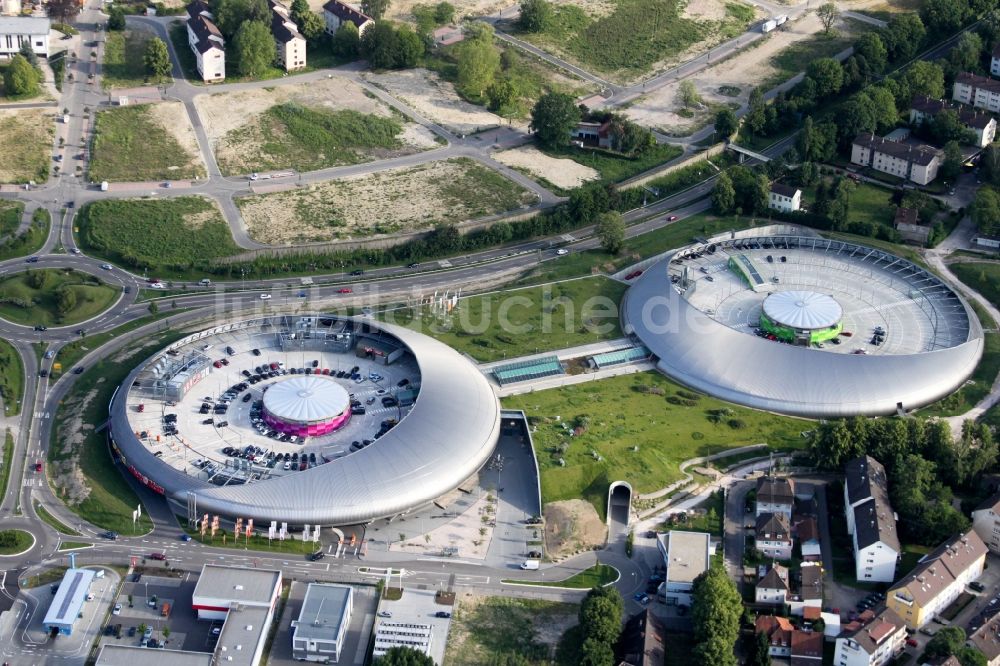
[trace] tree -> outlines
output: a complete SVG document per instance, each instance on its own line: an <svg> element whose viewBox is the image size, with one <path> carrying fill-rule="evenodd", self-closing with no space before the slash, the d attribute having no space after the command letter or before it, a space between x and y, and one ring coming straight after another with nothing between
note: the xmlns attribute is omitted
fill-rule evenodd
<svg viewBox="0 0 1000 666"><path fill-rule="evenodd" d="M927 643L921 662L941 658L946 658L956 653L964 644L966 640L966 633L961 627L953 626L947 626L941 628Z"/></svg>
<svg viewBox="0 0 1000 666"><path fill-rule="evenodd" d="M982 181L996 185L1000 185L1000 149L994 144L989 144L983 151L979 160L980 174Z"/></svg>
<svg viewBox="0 0 1000 666"><path fill-rule="evenodd" d="M484 40L476 39L462 41L455 50L455 56L457 63L457 80L458 86L468 97L483 97L487 88L492 84L500 66L500 52L492 40Z"/></svg>
<svg viewBox="0 0 1000 666"><path fill-rule="evenodd" d="M684 79L679 86L679 96L684 107L690 108L702 105L702 99L694 83L689 79Z"/></svg>
<svg viewBox="0 0 1000 666"><path fill-rule="evenodd" d="M965 32L961 36L956 44L948 55L949 60L955 69L959 71L967 71L975 69L978 65L983 51L983 42L981 37L977 34L973 32Z"/></svg>
<svg viewBox="0 0 1000 666"><path fill-rule="evenodd" d="M614 652L611 645L591 637L587 637L581 645L579 654L580 658L578 662L580 666L611 666L615 663L614 656Z"/></svg>
<svg viewBox="0 0 1000 666"><path fill-rule="evenodd" d="M926 29L918 14L910 12L896 13L890 18L886 27L881 34L886 46L890 61L895 62L905 61L912 57L921 45L926 35Z"/></svg>
<svg viewBox="0 0 1000 666"><path fill-rule="evenodd" d="M730 138L736 131L738 127L738 121L733 110L726 108L719 111L716 116L714 128L719 138L725 140Z"/></svg>
<svg viewBox="0 0 1000 666"><path fill-rule="evenodd" d="M366 29L360 40L361 51L368 60L372 68L378 70L395 68L398 46L397 32L389 22L378 21L372 26Z"/></svg>
<svg viewBox="0 0 1000 666"><path fill-rule="evenodd" d="M338 28L334 34L332 40L332 50L335 55L341 58L349 59L353 59L358 56L360 44L360 36L357 28L354 23L345 20Z"/></svg>
<svg viewBox="0 0 1000 666"><path fill-rule="evenodd" d="M770 645L767 635L763 631L756 634L752 653L750 656L749 666L771 666Z"/></svg>
<svg viewBox="0 0 1000 666"><path fill-rule="evenodd" d="M919 14L922 21L932 35L943 36L953 33L959 29L964 21L967 8L963 0L925 0L922 5Z"/></svg>
<svg viewBox="0 0 1000 666"><path fill-rule="evenodd" d="M739 627L742 610L742 601L739 593L722 566L714 566L695 579L692 593L693 603L691 613L695 639L694 662L700 666L736 666L737 662L733 649L739 636Z"/></svg>
<svg viewBox="0 0 1000 666"><path fill-rule="evenodd" d="M910 95L925 95L934 99L940 99L944 97L945 90L944 83L944 72L939 64L921 60L910 66L903 78L909 89Z"/></svg>
<svg viewBox="0 0 1000 666"><path fill-rule="evenodd" d="M980 188L977 192L971 208L971 216L981 234L993 236L1000 235L1000 196L993 190L989 188Z"/></svg>
<svg viewBox="0 0 1000 666"><path fill-rule="evenodd" d="M157 314L159 310L158 306L155 301L151 301L148 307L148 309L149 313L153 315Z"/></svg>
<svg viewBox="0 0 1000 666"><path fill-rule="evenodd" d="M363 13L377 21L382 18L391 5L391 0L362 0L361 7Z"/></svg>
<svg viewBox="0 0 1000 666"><path fill-rule="evenodd" d="M929 123L925 123L930 136L935 143L942 144L952 141L974 143L974 134L961 121L956 110L946 109L936 115Z"/></svg>
<svg viewBox="0 0 1000 666"><path fill-rule="evenodd" d="M749 128L752 133L759 135L763 133L767 121L766 108L763 97L763 92L760 87L755 87L749 95L747 112L744 118L744 126Z"/></svg>
<svg viewBox="0 0 1000 666"><path fill-rule="evenodd" d="M939 175L948 181L953 182L960 175L964 159L959 144L953 140L947 142L943 147L944 159L939 170Z"/></svg>
<svg viewBox="0 0 1000 666"><path fill-rule="evenodd" d="M806 187L810 187L816 183L819 177L819 172L815 163L808 161L801 163L799 174L800 184Z"/></svg>
<svg viewBox="0 0 1000 666"><path fill-rule="evenodd" d="M391 648L382 656L376 658L374 663L378 666L434 666L434 660L429 655L410 647L397 646Z"/></svg>
<svg viewBox="0 0 1000 666"><path fill-rule="evenodd" d="M600 215L597 221L596 232L600 239L602 248L606 252L613 255L617 255L623 250L625 243L625 224L621 214L616 211L610 211Z"/></svg>
<svg viewBox="0 0 1000 666"><path fill-rule="evenodd" d="M157 80L163 79L169 77L172 67L167 47L164 41L157 36L147 42L143 58L145 67L148 74L152 77Z"/></svg>
<svg viewBox="0 0 1000 666"><path fill-rule="evenodd" d="M434 9L434 18L438 25L442 25L451 24L454 20L456 11L454 6L451 3L444 1L437 3Z"/></svg>
<svg viewBox="0 0 1000 666"><path fill-rule="evenodd" d="M37 94L40 77L38 72L22 54L16 54L11 58L10 63L4 73L4 85L5 93L9 96L29 97Z"/></svg>
<svg viewBox="0 0 1000 666"><path fill-rule="evenodd" d="M520 13L518 21L519 27L526 32L535 33L543 32L550 25L553 15L553 10L551 4L546 0L523 0L520 4Z"/></svg>
<svg viewBox="0 0 1000 666"><path fill-rule="evenodd" d="M863 57L870 73L879 74L883 72L887 64L888 52L882 39L877 32L866 32L860 37L856 41L854 45L855 54Z"/></svg>
<svg viewBox="0 0 1000 666"><path fill-rule="evenodd" d="M806 71L806 76L815 82L817 95L821 98L829 97L838 93L844 85L844 74L842 65L833 58L818 58L809 64Z"/></svg>
<svg viewBox="0 0 1000 666"><path fill-rule="evenodd" d="M894 126L898 119L899 115L893 94L887 88L880 86L870 86L863 91L871 101L871 110L877 131L884 131Z"/></svg>
<svg viewBox="0 0 1000 666"><path fill-rule="evenodd" d="M720 215L726 215L730 214L735 210L736 198L735 192L732 180L728 173L724 171L717 177L712 194L712 202L714 211Z"/></svg>
<svg viewBox="0 0 1000 666"><path fill-rule="evenodd" d="M984 654L977 649L968 645L960 647L955 654L962 666L988 666L988 662Z"/></svg>
<svg viewBox="0 0 1000 666"><path fill-rule="evenodd" d="M64 23L70 22L76 17L79 12L81 7L76 0L50 0L47 4L48 8L48 13L50 17L58 17Z"/></svg>
<svg viewBox="0 0 1000 666"><path fill-rule="evenodd" d="M506 78L495 79L487 90L486 95L489 100L489 109L503 117L518 116L521 96L521 91L513 80Z"/></svg>
<svg viewBox="0 0 1000 666"><path fill-rule="evenodd" d="M293 0L289 8L291 16L294 21L298 22L302 16L308 13L312 13L307 0Z"/></svg>
<svg viewBox="0 0 1000 666"><path fill-rule="evenodd" d="M107 22L107 30L112 31L121 31L125 30L126 22L124 10L121 6L113 5L109 12L109 18Z"/></svg>
<svg viewBox="0 0 1000 666"><path fill-rule="evenodd" d="M834 2L826 2L816 9L816 13L824 28L824 33L828 35L840 14L839 10Z"/></svg>
<svg viewBox="0 0 1000 666"><path fill-rule="evenodd" d="M77 296L75 291L72 288L64 287L59 290L57 296L57 310L62 315L66 315L76 307L77 303Z"/></svg>
<svg viewBox="0 0 1000 666"><path fill-rule="evenodd" d="M534 106L531 113L531 128L542 145L552 148L563 145L567 142L571 130L580 121L581 113L573 97L562 93L546 93L540 97Z"/></svg>
<svg viewBox="0 0 1000 666"><path fill-rule="evenodd" d="M325 31L325 22L318 14L311 12L307 12L300 17L296 22L300 32L310 45L316 45L322 37ZM350 21L345 22L350 24Z"/></svg>
<svg viewBox="0 0 1000 666"><path fill-rule="evenodd" d="M425 44L422 38L408 25L403 24L396 32L396 54L394 67L399 69L404 68L411 68L415 66L423 55L425 51Z"/></svg>
<svg viewBox="0 0 1000 666"><path fill-rule="evenodd" d="M259 75L275 60L276 54L275 42L267 25L256 21L247 21L236 32L234 40L236 59L240 71L244 76L254 77Z"/></svg>
<svg viewBox="0 0 1000 666"><path fill-rule="evenodd" d="M161 632L164 638L169 638L170 634L171 634L171 630L169 626L164 626Z"/></svg>

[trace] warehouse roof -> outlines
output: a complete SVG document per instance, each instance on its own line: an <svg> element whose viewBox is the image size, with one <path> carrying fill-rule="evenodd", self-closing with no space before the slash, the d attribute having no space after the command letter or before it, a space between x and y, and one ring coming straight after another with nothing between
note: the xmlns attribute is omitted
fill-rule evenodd
<svg viewBox="0 0 1000 666"><path fill-rule="evenodd" d="M88 594L90 585L96 576L96 570L72 568L66 571L57 591L43 620L44 626L67 625L72 625L78 617Z"/></svg>
<svg viewBox="0 0 1000 666"><path fill-rule="evenodd" d="M269 604L281 582L281 572L277 570L224 566L207 564L203 567L194 591L193 596L198 597L220 599L247 604Z"/></svg>

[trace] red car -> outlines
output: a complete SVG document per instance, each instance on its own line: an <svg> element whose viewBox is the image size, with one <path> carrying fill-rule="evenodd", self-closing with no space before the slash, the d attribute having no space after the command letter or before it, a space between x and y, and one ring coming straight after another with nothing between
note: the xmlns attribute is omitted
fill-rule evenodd
<svg viewBox="0 0 1000 666"><path fill-rule="evenodd" d="M213 364L214 367L217 368L217 369L222 367L222 365L220 361L215 361Z"/></svg>
<svg viewBox="0 0 1000 666"><path fill-rule="evenodd" d="M43 468L43 464L40 460L35 463L35 472L42 472Z"/></svg>
<svg viewBox="0 0 1000 666"><path fill-rule="evenodd" d="M352 293L352 289L348 288L342 288L338 290L338 293L343 294L347 294Z"/></svg>
<svg viewBox="0 0 1000 666"><path fill-rule="evenodd" d="M641 270L636 270L626 275L624 279L627 280L625 281L631 280L642 275L643 271Z"/></svg>
<svg viewBox="0 0 1000 666"><path fill-rule="evenodd" d="M165 561L167 556L163 553L151 553L149 556L150 559L160 561Z"/></svg>
<svg viewBox="0 0 1000 666"><path fill-rule="evenodd" d="M906 645L910 647L918 647L918 644L916 640L912 638L907 638L906 641Z"/></svg>
<svg viewBox="0 0 1000 666"><path fill-rule="evenodd" d="M675 221L679 218L675 215L671 215L666 218L666 221L670 222Z"/></svg>

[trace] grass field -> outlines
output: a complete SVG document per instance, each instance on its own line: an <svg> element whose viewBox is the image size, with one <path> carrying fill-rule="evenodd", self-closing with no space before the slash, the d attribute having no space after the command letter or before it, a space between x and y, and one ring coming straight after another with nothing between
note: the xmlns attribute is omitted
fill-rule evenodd
<svg viewBox="0 0 1000 666"><path fill-rule="evenodd" d="M24 209L24 202L8 200L0 200L0 238L4 238L16 232L20 224Z"/></svg>
<svg viewBox="0 0 1000 666"><path fill-rule="evenodd" d="M145 510L135 529L132 522L132 512L140 500L123 476L124 470L113 464L104 432L96 433L94 424L104 422L112 394L137 362L184 335L176 331L168 331L145 339L147 344L109 355L89 368L79 376L57 410L49 448L49 479L57 496L65 502L67 507L82 518L102 528L129 535L146 533L153 527Z"/></svg>
<svg viewBox="0 0 1000 666"><path fill-rule="evenodd" d="M77 241L86 252L134 268L146 268L154 272L171 267L190 268L196 261L205 261L239 252L228 227L216 205L210 200L195 196L187 196L162 200L148 199L114 200L93 202L81 209L76 221L79 230Z"/></svg>
<svg viewBox="0 0 1000 666"><path fill-rule="evenodd" d="M813 60L833 56L851 46L858 35L859 30L829 35L818 33L808 38L787 46L770 59L770 63L775 70L773 74L764 81L758 84L763 90L767 90L785 81L806 69ZM851 22L851 26L860 25L860 22Z"/></svg>
<svg viewBox="0 0 1000 666"><path fill-rule="evenodd" d="M40 504L35 504L35 511L39 518L58 532L65 535L72 536L80 536L80 533L72 529L65 525Z"/></svg>
<svg viewBox="0 0 1000 666"><path fill-rule="evenodd" d="M50 227L50 216L47 210L39 208L34 212L31 224L23 234L9 237L0 243L0 261L15 258L27 256L41 249L47 239Z"/></svg>
<svg viewBox="0 0 1000 666"><path fill-rule="evenodd" d="M892 227L896 207L891 202L892 193L887 189L866 183L862 183L854 186L850 196L850 212L849 217L851 222L868 222L885 226ZM810 210L816 199L816 187L803 188L803 205L808 203Z"/></svg>
<svg viewBox="0 0 1000 666"><path fill-rule="evenodd" d="M706 532L716 537L721 537L723 530L724 507L722 491L715 491L695 508L699 511L693 512L687 512L685 520L671 523L664 523L657 526L657 531L663 531L682 530L700 532Z"/></svg>
<svg viewBox="0 0 1000 666"><path fill-rule="evenodd" d="M154 116L153 104L131 106L108 108L97 112L94 133L92 159L90 164L89 179L95 182L106 181L122 181L126 182L187 179L206 176L206 171L199 157L186 147L182 146L175 133L190 127L168 127Z"/></svg>
<svg viewBox="0 0 1000 666"><path fill-rule="evenodd" d="M51 161L50 153L54 131L52 109L12 109L0 110L0 150L5 157L0 164L0 182L10 183L47 182L49 174Z"/></svg>
<svg viewBox="0 0 1000 666"><path fill-rule="evenodd" d="M232 533L220 529L213 538L209 529L203 539L198 531L190 530L182 525L182 529L192 537L192 542L196 542L217 548L229 548L239 550L249 549L255 551L306 555L315 552L320 545L312 542L304 542L299 539L289 538L284 541L276 539L269 541L265 532L262 537L259 529L250 537L249 542L242 536L234 540Z"/></svg>
<svg viewBox="0 0 1000 666"><path fill-rule="evenodd" d="M739 35L754 18L754 10L738 2L726 3L724 19L716 20L697 20L683 16L684 3L674 0L618 0L613 3L614 10L608 15L595 18L575 4L555 4L553 20L543 33L518 35L546 48L563 53L594 71L628 77L644 74L660 61L677 56L696 43L706 39L714 43Z"/></svg>
<svg viewBox="0 0 1000 666"><path fill-rule="evenodd" d="M23 364L19 355L14 347L6 340L0 338L0 396L3 402L5 416L12 417L20 414L21 402L23 398L25 375Z"/></svg>
<svg viewBox="0 0 1000 666"><path fill-rule="evenodd" d="M541 151L555 158L568 158L580 164L596 170L600 175L602 181L610 183L622 181L672 160L681 155L683 149L671 144L657 144L633 158L608 151L588 148L581 148L570 145L557 149L546 148Z"/></svg>
<svg viewBox="0 0 1000 666"><path fill-rule="evenodd" d="M143 59L147 44L155 35L149 32L139 30L107 31L102 68L101 85L105 89L140 87L146 85L155 85L158 81L149 81Z"/></svg>
<svg viewBox="0 0 1000 666"><path fill-rule="evenodd" d="M985 333L985 342L983 355L973 374L962 387L947 397L922 409L918 413L923 416L952 416L964 413L973 407L988 394L1000 370L1000 333L994 331Z"/></svg>
<svg viewBox="0 0 1000 666"><path fill-rule="evenodd" d="M995 307L1000 308L1000 263L971 262L967 263L949 263L949 269L965 284L979 293Z"/></svg>
<svg viewBox="0 0 1000 666"><path fill-rule="evenodd" d="M558 581L530 581L503 579L503 583L549 587L560 587L578 589L589 589L609 584L615 582L620 576L619 571L610 565L598 564L574 575L569 578Z"/></svg>
<svg viewBox="0 0 1000 666"><path fill-rule="evenodd" d="M94 545L84 542L80 542L66 541L60 543L58 549L60 551L88 548L90 548Z"/></svg>
<svg viewBox="0 0 1000 666"><path fill-rule="evenodd" d="M0 555L10 555L22 552L29 548L35 540L31 534L22 530L2 530L0 533Z"/></svg>
<svg viewBox="0 0 1000 666"><path fill-rule="evenodd" d="M386 117L345 109L334 111L311 108L292 103L286 103L271 107L258 118L258 122L230 132L225 138L225 142L249 146L259 146L260 150L248 155L241 155L238 164L227 164L224 160L220 161L220 168L225 175L246 173L245 163L255 164L255 170L293 169L299 171L310 171L336 166L365 162L404 146L397 137L404 127L395 117Z"/></svg>
<svg viewBox="0 0 1000 666"><path fill-rule="evenodd" d="M383 314L382 318L392 323L398 323L430 335L480 361L493 361L621 337L617 305L626 289L624 284L602 277L592 277L519 290L512 290L463 298L450 313L438 315L429 308L392 310Z"/></svg>
<svg viewBox="0 0 1000 666"><path fill-rule="evenodd" d="M8 487L12 470L12 461L15 442L10 429L5 429L2 457L2 468L0 468L0 497L5 497Z"/></svg>
<svg viewBox="0 0 1000 666"><path fill-rule="evenodd" d="M610 481L627 478L636 493L648 493L663 487L681 477L680 462L749 444L765 443L773 448L796 449L805 445L801 433L811 427L807 421L751 410L687 390L658 373L647 372L505 398L503 407L523 410L536 428L533 438L540 471L543 503L581 498L591 502L603 517Z"/></svg>
<svg viewBox="0 0 1000 666"><path fill-rule="evenodd" d="M563 628L577 625L578 605L545 600L490 596L468 601L463 597L453 614L443 665L448 666L480 666L491 663L515 663L521 666L550 666L553 643L558 641ZM558 661L559 666L568 666L564 661Z"/></svg>
<svg viewBox="0 0 1000 666"><path fill-rule="evenodd" d="M29 269L0 279L0 318L23 325L65 326L89 319L110 307L120 293L119 289L109 286L89 274L68 269L51 269L33 270Z"/></svg>

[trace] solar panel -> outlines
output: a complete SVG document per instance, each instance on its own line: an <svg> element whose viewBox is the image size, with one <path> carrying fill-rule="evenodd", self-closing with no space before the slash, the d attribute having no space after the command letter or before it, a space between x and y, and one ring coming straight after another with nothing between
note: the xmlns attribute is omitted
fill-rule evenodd
<svg viewBox="0 0 1000 666"><path fill-rule="evenodd" d="M74 599L75 593L80 584L83 577L82 572L77 571L74 575L70 583L70 586L62 601L59 611L59 618L65 618L68 608Z"/></svg>

